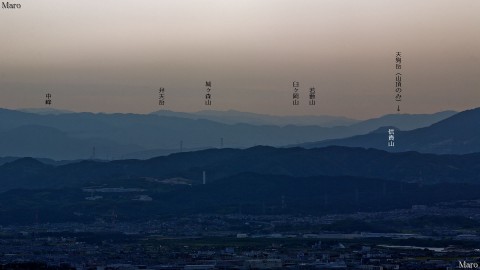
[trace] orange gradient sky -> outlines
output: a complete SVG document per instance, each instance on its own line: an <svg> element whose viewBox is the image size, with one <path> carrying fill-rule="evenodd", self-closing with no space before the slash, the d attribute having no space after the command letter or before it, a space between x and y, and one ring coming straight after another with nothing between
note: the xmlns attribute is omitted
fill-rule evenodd
<svg viewBox="0 0 480 270"><path fill-rule="evenodd" d="M163 108L176 111L225 110L231 109L251 112L283 115L320 114L340 115L361 119L396 112L394 97L395 51L403 52L404 99L401 104L403 113L430 113L448 109L459 110L480 106L480 1L409 0L405 1L309 0L244 0L240 1L214 0L169 0L37 1L17 0L23 7L17 10L0 9L0 107L9 108L44 107L45 93L53 94L53 108L77 111L146 113ZM301 106L292 106L292 80L301 82ZM204 106L205 80L212 80L213 107ZM317 91L317 106L307 106L307 90L314 85ZM157 104L159 87L166 87L166 106L161 108Z"/></svg>

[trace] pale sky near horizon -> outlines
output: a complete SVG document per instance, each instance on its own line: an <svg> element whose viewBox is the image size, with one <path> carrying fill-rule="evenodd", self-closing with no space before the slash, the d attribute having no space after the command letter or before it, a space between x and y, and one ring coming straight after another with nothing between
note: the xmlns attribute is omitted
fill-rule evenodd
<svg viewBox="0 0 480 270"><path fill-rule="evenodd" d="M282 115L338 115L362 119L395 112L395 51L402 51L403 97L401 107L403 113L430 113L445 110L462 110L480 106L480 1L472 0L445 1L441 0L368 1L346 0L203 0L104 0L100 1L54 0L36 1L19 0L8 2L22 4L21 10L0 9L0 107L9 108L45 107L45 93L52 93L53 108L77 111L146 113L161 109L178 111L219 110L233 110ZM295 79L300 82L301 106L292 106L292 83ZM212 80L212 106L204 106L205 80ZM313 85L316 89L317 106L308 106L307 91ZM165 107L158 106L158 87L166 88Z"/></svg>

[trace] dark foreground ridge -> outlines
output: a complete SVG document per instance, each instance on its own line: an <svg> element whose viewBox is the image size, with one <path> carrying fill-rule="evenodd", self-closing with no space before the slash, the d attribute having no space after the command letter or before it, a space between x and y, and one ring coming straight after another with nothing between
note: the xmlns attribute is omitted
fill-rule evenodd
<svg viewBox="0 0 480 270"><path fill-rule="evenodd" d="M437 183L468 183L477 184L480 171L480 154L456 155L445 155L423 154L415 152L391 153L382 150L343 147L329 147L317 149L289 148L276 148L259 146L243 150L235 149L216 149L179 153L147 160L138 160L98 161L88 160L57 166L45 164L30 158L19 159L0 166L0 191L22 188L32 189L39 188L80 188L94 182L101 185L103 181L111 181L120 179L149 178L158 181L173 178L185 178L192 184L201 184L203 171L207 176L207 184L242 173L254 173L270 175L281 175L297 177L324 176L353 176L361 178L372 178L410 183L428 184Z"/></svg>

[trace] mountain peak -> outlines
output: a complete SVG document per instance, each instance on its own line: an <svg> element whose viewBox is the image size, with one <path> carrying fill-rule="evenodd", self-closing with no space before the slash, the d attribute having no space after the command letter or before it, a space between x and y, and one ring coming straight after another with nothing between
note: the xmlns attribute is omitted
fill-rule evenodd
<svg viewBox="0 0 480 270"><path fill-rule="evenodd" d="M395 143L393 148L386 144L388 128L394 128L397 132L397 128L390 126L383 126L372 131L364 135L357 135L341 139L327 140L315 143L306 144L307 147L319 147L331 145L335 145L355 147L373 148L396 152L415 151L426 153L447 154L462 154L480 152L480 108L476 108L460 112L438 122L425 127L409 130L404 130L399 134L395 134Z"/></svg>
<svg viewBox="0 0 480 270"><path fill-rule="evenodd" d="M30 157L23 157L10 162L6 163L3 165L4 167L17 168L44 168L49 166L45 164L34 158Z"/></svg>

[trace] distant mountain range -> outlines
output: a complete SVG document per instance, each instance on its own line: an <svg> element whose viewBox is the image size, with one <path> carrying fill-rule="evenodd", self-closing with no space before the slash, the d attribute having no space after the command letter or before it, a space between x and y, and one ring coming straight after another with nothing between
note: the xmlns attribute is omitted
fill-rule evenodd
<svg viewBox="0 0 480 270"><path fill-rule="evenodd" d="M29 156L44 157L56 159L77 159L81 157L86 158L96 158L96 152L107 153L112 156L118 156L124 154L122 153L144 150L140 147L133 145L120 144L110 140L101 138L75 138L65 132L50 127L35 125L25 125L6 131L0 133L0 151L7 156L13 156L22 157Z"/></svg>
<svg viewBox="0 0 480 270"><path fill-rule="evenodd" d="M341 127L256 125L248 124L227 124L207 120L154 115L71 113L49 114L43 115L0 109L0 151L7 153L0 161L0 224L32 224L36 222L90 222L109 219L114 208L119 220L145 220L164 216L203 213L227 214L232 213L259 214L313 214L344 213L409 208L413 205L479 199L480 151L480 108L457 113L445 112L432 115L390 115ZM265 142L281 146L300 139L337 138L343 138L302 145L311 148L258 146L245 149L231 148L230 144L240 147ZM116 157L160 156L146 160L128 159L109 161L97 159L107 152ZM90 160L68 161L57 161L50 159L19 158L33 153L37 156L59 159L75 159L83 155ZM395 148L387 148L388 128L395 128ZM219 138L223 138L227 148L197 150L219 142ZM468 154L430 154L421 152L457 153L479 152ZM179 141L183 141L183 152L171 154L181 147ZM206 185L201 184L204 171L206 176ZM331 146L338 144L360 147Z"/></svg>
<svg viewBox="0 0 480 270"><path fill-rule="evenodd" d="M316 116L312 115L294 116L279 116L242 112L233 110L223 111L205 110L193 113L177 112L166 110L160 110L151 114L162 116L170 116L191 119L201 119L213 121L226 124L241 124L285 126L289 125L302 126L319 126L326 127L345 126L360 122L360 120L351 119L346 117L324 115Z"/></svg>
<svg viewBox="0 0 480 270"><path fill-rule="evenodd" d="M228 124L202 119L193 119L192 115L182 117L174 116L160 116L156 114L122 114L66 113L42 114L0 109L0 156L28 156L54 159L58 160L95 158L100 159L146 158L178 152L210 148L220 148L223 140L223 147L238 148L245 148L257 145L284 146L313 141L342 138L369 132L387 124L396 126L405 130L427 126L455 114L455 112L447 111L429 115L388 115L347 126L330 127L289 125L285 126L269 125L258 125L258 121L279 121L296 119L301 121L301 117L279 118L254 114L234 112L227 113L222 120L234 122L240 119L259 119L256 124L248 124L244 123ZM225 112L203 112L219 118ZM323 116L317 119L329 117Z"/></svg>
<svg viewBox="0 0 480 270"><path fill-rule="evenodd" d="M408 131L402 131L395 127L383 127L364 135L359 135L342 139L325 140L325 141L302 144L299 146L309 148L322 147L335 145L342 146L372 148L398 152L407 151L417 151L426 153L449 154L460 154L480 152L480 108L461 112L439 122L426 127ZM394 147L388 147L388 129L396 128L394 136Z"/></svg>
<svg viewBox="0 0 480 270"><path fill-rule="evenodd" d="M38 158L37 160L45 164L58 166L67 164L74 163L81 161L82 160L64 160L58 161L50 159L44 158ZM4 164L9 163L15 161L19 159L23 159L24 158L16 157L0 157L0 166Z"/></svg>
<svg viewBox="0 0 480 270"><path fill-rule="evenodd" d="M43 115L47 115L51 114L54 115L70 113L74 113L73 111L56 109L50 108L21 108L23 109L18 109L18 111L30 113L40 114Z"/></svg>

